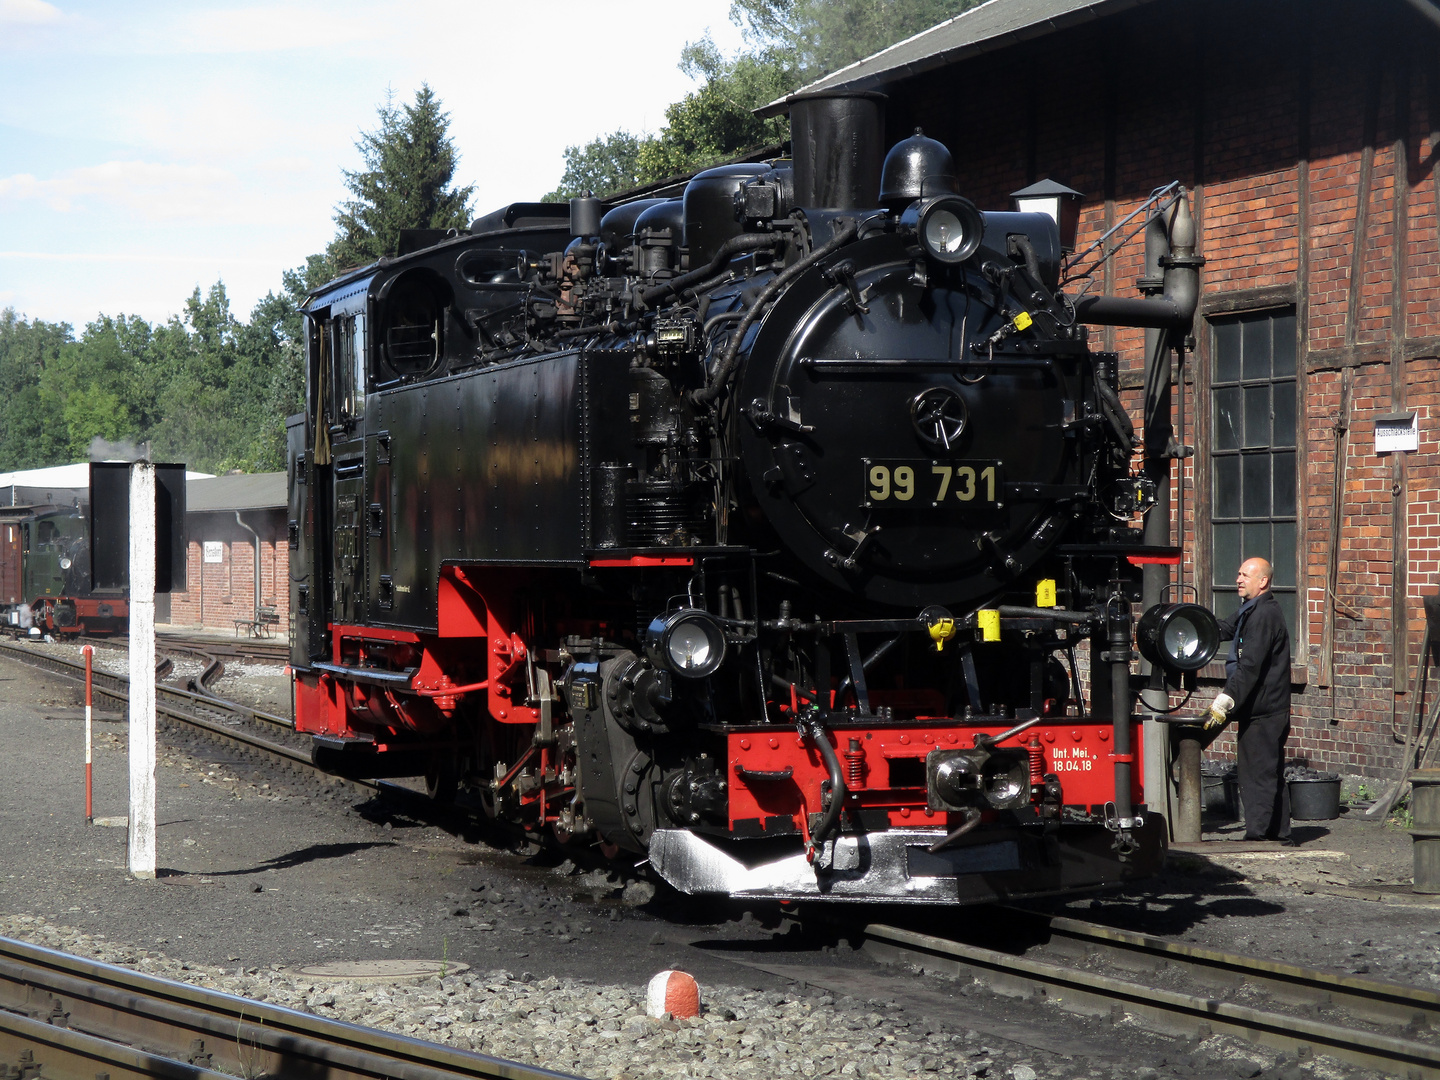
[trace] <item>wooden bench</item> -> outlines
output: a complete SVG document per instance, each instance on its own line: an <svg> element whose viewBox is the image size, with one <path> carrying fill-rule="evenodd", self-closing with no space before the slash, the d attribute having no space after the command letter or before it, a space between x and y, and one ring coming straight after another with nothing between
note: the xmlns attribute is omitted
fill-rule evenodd
<svg viewBox="0 0 1440 1080"><path fill-rule="evenodd" d="M274 630L279 624L278 610L273 606L265 605L260 607L256 613L256 617L252 619L242 618L236 618L232 620L235 628L235 633L238 638L243 630L247 637L262 638L268 638L273 636Z"/></svg>

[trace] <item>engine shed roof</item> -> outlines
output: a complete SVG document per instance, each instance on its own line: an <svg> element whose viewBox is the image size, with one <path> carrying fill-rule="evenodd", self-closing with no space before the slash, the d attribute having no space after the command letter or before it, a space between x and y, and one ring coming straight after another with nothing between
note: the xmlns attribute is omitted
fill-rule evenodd
<svg viewBox="0 0 1440 1080"><path fill-rule="evenodd" d="M286 472L267 472L265 473L229 475L200 479L189 479L186 486L186 514L254 510L283 509L288 505Z"/></svg>
<svg viewBox="0 0 1440 1080"><path fill-rule="evenodd" d="M857 91L878 89L901 79L1094 21L1119 12L1147 4L1152 0L987 0L989 1L832 73L756 110L759 116L772 116L788 112L788 99L798 95L837 90Z"/></svg>

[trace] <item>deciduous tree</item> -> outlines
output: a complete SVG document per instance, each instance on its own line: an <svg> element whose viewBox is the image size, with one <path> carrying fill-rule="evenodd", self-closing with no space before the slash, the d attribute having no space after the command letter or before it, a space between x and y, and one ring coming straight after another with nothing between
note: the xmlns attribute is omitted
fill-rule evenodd
<svg viewBox="0 0 1440 1080"><path fill-rule="evenodd" d="M618 130L565 151L565 174L547 200L565 199L588 189L606 195L696 169L787 137L784 119L759 120L753 110L833 71L937 24L975 5L980 0L732 0L730 18L743 28L747 47L737 56L727 60L708 37L684 47L679 66L701 86L666 110L666 126L658 133L641 137Z"/></svg>

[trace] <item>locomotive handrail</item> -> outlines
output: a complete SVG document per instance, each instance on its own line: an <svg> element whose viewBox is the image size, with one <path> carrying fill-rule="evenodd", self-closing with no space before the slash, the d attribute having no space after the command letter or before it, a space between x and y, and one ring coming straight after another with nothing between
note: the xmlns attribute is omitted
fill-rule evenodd
<svg viewBox="0 0 1440 1080"><path fill-rule="evenodd" d="M888 374L898 370L929 371L991 367L998 369L1025 367L1050 367L1054 362L1053 356L1006 356L999 359L981 357L962 359L903 359L881 358L829 359L802 358L796 365L805 370L863 373L873 371Z"/></svg>
<svg viewBox="0 0 1440 1080"><path fill-rule="evenodd" d="M1002 618L1046 618L1079 624L1090 623L1095 617L1093 613L1054 608L1041 608L1011 605L999 605L998 610Z"/></svg>
<svg viewBox="0 0 1440 1080"><path fill-rule="evenodd" d="M327 662L312 662L308 667L322 672L376 685L406 689L410 688L418 668L408 668L397 671L358 667Z"/></svg>

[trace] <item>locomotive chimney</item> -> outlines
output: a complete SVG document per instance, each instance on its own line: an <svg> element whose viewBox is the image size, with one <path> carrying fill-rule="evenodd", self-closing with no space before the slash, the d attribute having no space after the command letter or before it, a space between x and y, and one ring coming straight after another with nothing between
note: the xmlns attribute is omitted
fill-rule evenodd
<svg viewBox="0 0 1440 1080"><path fill-rule="evenodd" d="M836 209L866 209L878 205L881 164L885 153L883 107L886 95L870 92L802 94L786 99L791 121L791 136L796 205Z"/></svg>

